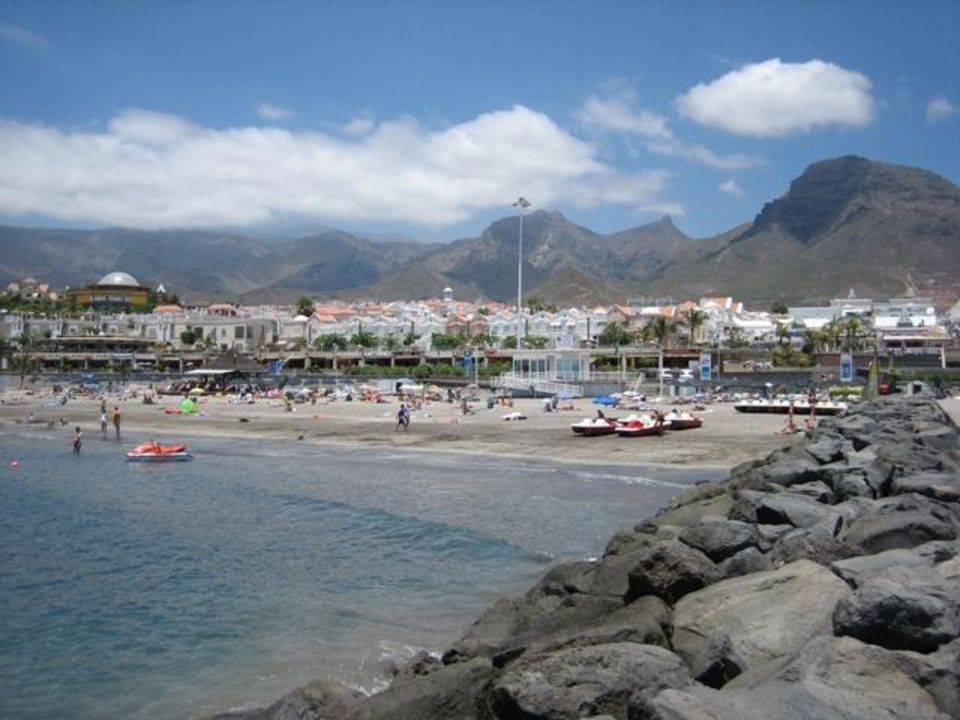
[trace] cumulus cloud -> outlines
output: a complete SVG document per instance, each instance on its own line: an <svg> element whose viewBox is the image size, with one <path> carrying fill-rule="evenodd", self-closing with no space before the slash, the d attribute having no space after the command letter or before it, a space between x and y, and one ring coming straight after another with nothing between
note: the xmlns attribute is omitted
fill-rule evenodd
<svg viewBox="0 0 960 720"><path fill-rule="evenodd" d="M46 38L19 26L0 23L0 42L33 49L45 49L49 44Z"/></svg>
<svg viewBox="0 0 960 720"><path fill-rule="evenodd" d="M722 192L735 196L740 197L745 194L743 188L733 179L729 179L721 183L717 188Z"/></svg>
<svg viewBox="0 0 960 720"><path fill-rule="evenodd" d="M934 124L950 117L960 112L957 106L944 96L940 95L932 99L928 104L926 110L927 123Z"/></svg>
<svg viewBox="0 0 960 720"><path fill-rule="evenodd" d="M290 118L293 114L291 110L264 102L259 104L258 109L258 114L262 117L266 119L279 121Z"/></svg>
<svg viewBox="0 0 960 720"><path fill-rule="evenodd" d="M375 123L372 117L364 114L356 117L344 125L342 129L346 133L352 135L365 135L371 132L375 127Z"/></svg>
<svg viewBox="0 0 960 720"><path fill-rule="evenodd" d="M697 85L676 99L677 110L683 115L703 125L742 135L765 137L780 137L809 131L818 127L835 125L861 127L873 121L873 103L870 80L861 74L821 60L813 60L803 63L785 63L776 58L763 62L747 65L724 75L710 83Z"/></svg>
<svg viewBox="0 0 960 720"><path fill-rule="evenodd" d="M577 118L585 127L596 130L625 134L642 138L648 151L662 155L678 157L710 167L729 170L743 169L763 164L759 158L742 154L720 154L702 145L686 143L678 139L670 128L667 118L657 113L635 107L633 92L619 90L604 97L590 97L577 113Z"/></svg>
<svg viewBox="0 0 960 720"><path fill-rule="evenodd" d="M68 130L0 119L0 215L38 214L66 221L85 221L147 228L258 224L293 215L317 220L361 222L379 221L438 226L464 221L477 211L505 206L520 190L542 207L567 202L588 208L612 202L637 208L658 203L670 176L661 172L621 173L597 159L598 148L566 132L545 115L519 105L435 131L408 119L372 124L367 135L345 139L327 134L268 127L207 128L175 116L135 108L113 117L103 131Z"/></svg>

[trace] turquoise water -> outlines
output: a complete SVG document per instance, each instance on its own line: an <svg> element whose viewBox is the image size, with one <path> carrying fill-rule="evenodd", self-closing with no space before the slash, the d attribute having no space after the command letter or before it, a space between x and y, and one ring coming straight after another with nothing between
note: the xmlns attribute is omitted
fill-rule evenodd
<svg viewBox="0 0 960 720"><path fill-rule="evenodd" d="M404 658L419 648L440 649L495 598L524 589L557 560L597 556L612 533L652 513L691 479L681 474L595 466L581 467L436 454L337 450L297 444L199 439L190 442L195 461L157 465L125 463L120 446L88 437L80 457L71 456L69 428L0 436L0 718L179 718L262 704L317 676L326 675L372 690L387 677L385 660Z"/></svg>

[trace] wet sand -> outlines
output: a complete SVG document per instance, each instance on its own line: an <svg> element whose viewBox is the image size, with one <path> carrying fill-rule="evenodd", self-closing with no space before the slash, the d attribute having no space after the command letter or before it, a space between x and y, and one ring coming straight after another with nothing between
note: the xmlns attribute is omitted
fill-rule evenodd
<svg viewBox="0 0 960 720"><path fill-rule="evenodd" d="M150 439L166 442L185 442L192 436L245 438L258 443L279 439L357 447L391 448L534 458L564 462L726 469L744 461L758 458L777 448L801 441L802 435L779 435L784 416L736 413L730 403L714 403L701 413L705 423L701 429L669 432L659 437L622 438L614 435L594 438L575 436L569 427L572 422L595 415L597 406L584 399L574 401L575 409L543 414L540 400L516 400L513 408L498 406L489 411L484 403L471 403L471 414L462 415L459 406L444 402L427 403L412 413L409 431L394 431L397 402L375 403L362 401L298 404L288 413L279 401L259 400L254 404L232 405L227 397L204 397L199 399L200 415L165 414L164 409L176 407L180 398L162 395L153 406L136 399L107 398L108 409L119 406L122 414L122 440L127 445ZM99 400L75 399L62 406L54 404L50 392L27 393L9 390L0 405L0 429L11 431L31 417L40 423L53 422L66 436L79 424L88 438L99 438ZM502 418L510 412L523 412L528 419L507 421ZM626 416L630 411L604 409L608 416Z"/></svg>

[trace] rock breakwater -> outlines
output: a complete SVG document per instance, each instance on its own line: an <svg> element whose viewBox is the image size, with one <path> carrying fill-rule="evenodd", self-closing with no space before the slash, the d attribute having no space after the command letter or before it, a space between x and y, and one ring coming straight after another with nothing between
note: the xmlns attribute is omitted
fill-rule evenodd
<svg viewBox="0 0 960 720"><path fill-rule="evenodd" d="M960 718L960 434L935 402L922 399L897 399L859 405L842 417L823 420L806 442L736 467L726 482L699 484L653 518L612 537L600 561L559 564L523 596L500 600L485 612L438 660L424 655L400 670L389 689L368 698L329 680L300 688L265 709L217 716L218 720L570 720L589 717L622 720L782 720L908 718L915 720Z"/></svg>

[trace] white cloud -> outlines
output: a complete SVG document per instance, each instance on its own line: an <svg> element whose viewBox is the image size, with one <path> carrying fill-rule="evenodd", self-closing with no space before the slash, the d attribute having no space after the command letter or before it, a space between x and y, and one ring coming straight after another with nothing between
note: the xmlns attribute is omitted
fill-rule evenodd
<svg viewBox="0 0 960 720"><path fill-rule="evenodd" d="M610 97L606 98L590 97L576 115L584 125L595 128L629 133L652 139L672 139L673 135L668 126L666 118L659 114L643 110L634 110L626 98L620 97Z"/></svg>
<svg viewBox="0 0 960 720"><path fill-rule="evenodd" d="M717 188L722 192L739 197L743 196L745 192L741 186L733 179L729 179L721 183Z"/></svg>
<svg viewBox="0 0 960 720"><path fill-rule="evenodd" d="M288 119L293 115L292 111L285 108L267 103L260 103L257 110L259 115L266 119L278 121Z"/></svg>
<svg viewBox="0 0 960 720"><path fill-rule="evenodd" d="M567 202L588 208L610 203L639 207L659 203L669 178L665 172L622 173L598 160L598 148L564 131L545 115L519 105L510 109L487 113L444 129L430 130L409 119L379 123L362 137L345 139L328 134L273 127L206 128L176 116L135 109L114 117L102 131L67 131L42 125L0 120L0 214L10 217L33 214L59 219L150 228L256 224L291 215L331 222L398 222L437 227L466 220L479 210L506 207L519 190L543 207Z"/></svg>
<svg viewBox="0 0 960 720"><path fill-rule="evenodd" d="M779 137L808 131L817 127L833 125L863 126L872 121L874 103L870 93L872 83L863 75L820 60L812 60L805 63L784 63L775 58L763 62L747 65L724 75L708 84L698 84L676 100L676 106L681 114L701 124L738 134L763 137Z"/></svg>
<svg viewBox="0 0 960 720"><path fill-rule="evenodd" d="M926 110L927 123L933 124L946 119L960 112L959 108L944 96L940 95L932 99L928 104Z"/></svg>
<svg viewBox="0 0 960 720"><path fill-rule="evenodd" d="M45 49L50 44L46 38L21 27L14 25L0 23L0 42L17 45L28 48L35 49Z"/></svg>
<svg viewBox="0 0 960 720"><path fill-rule="evenodd" d="M367 115L360 115L353 119L342 127L343 131L348 134L358 136L368 134L374 129L375 125L374 119Z"/></svg>
<svg viewBox="0 0 960 720"><path fill-rule="evenodd" d="M678 157L710 167L729 170L744 169L762 164L762 159L742 154L722 155L702 145L685 143L677 138L669 126L667 118L654 112L635 108L633 92L618 89L605 97L590 97L576 115L578 120L587 128L624 134L643 138L646 149L657 154Z"/></svg>

